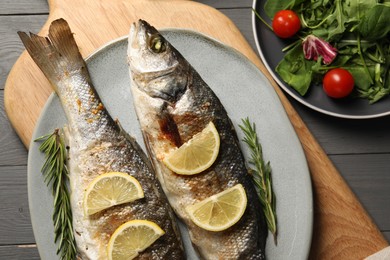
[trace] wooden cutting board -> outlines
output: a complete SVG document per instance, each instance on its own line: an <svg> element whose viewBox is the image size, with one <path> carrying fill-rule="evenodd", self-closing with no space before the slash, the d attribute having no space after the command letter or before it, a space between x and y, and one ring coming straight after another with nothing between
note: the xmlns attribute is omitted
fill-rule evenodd
<svg viewBox="0 0 390 260"><path fill-rule="evenodd" d="M247 57L267 76L281 100L299 137L305 151L311 173L314 193L314 229L310 259L361 259L378 251L387 246L387 242L350 189L289 102L237 28L231 21L217 10L195 2L174 0L49 0L50 12L49 18L39 34L46 35L49 24L57 18L63 18L68 21L84 58L96 49L111 40L127 34L131 23L141 18L147 20L158 28L174 27L183 28L189 28L211 36L242 52ZM9 74L5 88L5 108L11 122L24 144L28 147L36 121L48 97L52 92L48 82L25 51L17 61Z"/></svg>

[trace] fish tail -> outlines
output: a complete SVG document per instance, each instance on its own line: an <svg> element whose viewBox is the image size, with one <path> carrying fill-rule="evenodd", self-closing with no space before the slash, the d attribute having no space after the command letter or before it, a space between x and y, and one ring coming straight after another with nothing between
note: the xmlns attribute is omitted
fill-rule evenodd
<svg viewBox="0 0 390 260"><path fill-rule="evenodd" d="M49 33L47 37L39 36L30 32L30 35L24 32L17 32L22 41L26 49L34 61L49 80L53 87L57 91L56 87L57 83L67 76L71 75L75 72L79 72L89 79L88 73L86 71L86 67L85 62L82 57L69 26L65 19L61 18L52 22L49 29Z"/></svg>

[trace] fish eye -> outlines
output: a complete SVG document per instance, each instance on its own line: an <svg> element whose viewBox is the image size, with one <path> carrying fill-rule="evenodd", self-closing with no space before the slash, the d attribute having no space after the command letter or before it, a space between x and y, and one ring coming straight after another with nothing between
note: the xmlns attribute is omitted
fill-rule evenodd
<svg viewBox="0 0 390 260"><path fill-rule="evenodd" d="M159 35L153 35L150 37L149 44L149 48L155 53L161 53L165 51L166 49L166 43L162 36L158 34Z"/></svg>

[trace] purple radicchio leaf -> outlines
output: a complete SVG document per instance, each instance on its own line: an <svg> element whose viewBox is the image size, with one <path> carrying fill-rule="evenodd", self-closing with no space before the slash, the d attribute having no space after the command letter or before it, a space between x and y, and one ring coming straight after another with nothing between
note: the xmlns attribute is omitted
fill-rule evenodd
<svg viewBox="0 0 390 260"><path fill-rule="evenodd" d="M309 35L302 42L304 54L306 59L310 60L312 59L316 61L317 61L318 57L321 56L323 57L323 63L327 65L329 64L336 58L337 54L337 49L335 48L329 43L324 40L313 35Z"/></svg>

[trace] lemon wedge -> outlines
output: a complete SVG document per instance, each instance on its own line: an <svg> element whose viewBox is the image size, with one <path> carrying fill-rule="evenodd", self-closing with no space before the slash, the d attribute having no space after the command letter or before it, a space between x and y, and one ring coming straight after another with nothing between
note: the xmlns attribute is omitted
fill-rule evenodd
<svg viewBox="0 0 390 260"><path fill-rule="evenodd" d="M176 149L171 152L164 158L163 162L169 169L178 174L185 175L192 175L197 174L205 170L211 166L217 158L219 151L220 143L220 139L219 134L217 130L211 121L201 132L195 135L189 140L177 149Z"/></svg>
<svg viewBox="0 0 390 260"><path fill-rule="evenodd" d="M160 237L165 233L158 225L151 221L145 220L132 220L123 224L117 228L111 237L109 241L107 249L108 255L108 260L126 260L133 259L138 256L139 252L141 252L147 248L151 245Z"/></svg>
<svg viewBox="0 0 390 260"><path fill-rule="evenodd" d="M240 220L244 213L247 205L247 198L245 190L241 184L238 184L224 191L209 197L204 200L192 205L186 207L186 210L192 220L197 226L210 231L222 231L232 226Z"/></svg>
<svg viewBox="0 0 390 260"><path fill-rule="evenodd" d="M133 201L144 197L144 193L142 188L139 182L133 177L125 173L117 172L110 172L98 176L89 184L85 192L83 205L84 207L84 212L86 216L91 215L113 206Z"/></svg>

